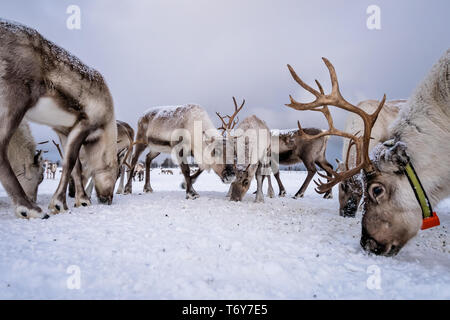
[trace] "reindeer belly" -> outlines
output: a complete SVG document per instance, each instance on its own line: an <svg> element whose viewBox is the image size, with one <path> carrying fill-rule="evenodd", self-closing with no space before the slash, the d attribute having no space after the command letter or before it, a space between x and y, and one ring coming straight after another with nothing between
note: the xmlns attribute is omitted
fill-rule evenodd
<svg viewBox="0 0 450 320"><path fill-rule="evenodd" d="M27 112L25 116L27 120L52 127L72 127L75 123L77 119L76 115L65 110L59 106L53 98L47 97L41 97L35 105Z"/></svg>

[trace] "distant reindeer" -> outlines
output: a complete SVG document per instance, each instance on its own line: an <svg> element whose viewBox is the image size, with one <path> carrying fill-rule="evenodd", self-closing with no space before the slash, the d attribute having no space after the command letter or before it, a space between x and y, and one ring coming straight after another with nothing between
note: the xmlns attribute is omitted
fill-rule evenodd
<svg viewBox="0 0 450 320"><path fill-rule="evenodd" d="M56 172L58 168L58 167L57 163L51 163L50 167L50 171L51 179L55 180L56 176Z"/></svg>
<svg viewBox="0 0 450 320"><path fill-rule="evenodd" d="M203 171L212 169L224 183L231 183L235 178L233 164L226 164L226 154L227 142L213 125L206 111L198 105L189 104L180 106L168 107L158 107L151 109L139 119L135 148L131 165L131 170L133 174L140 155L147 147L151 150L146 157L146 170L144 192L153 192L150 182L150 170L151 162L161 153L171 154L182 142L176 134L182 130L190 136L191 140L189 145L191 153L179 151L176 155L185 179L187 199L195 199L200 197L193 187L193 183ZM194 175L190 175L190 168L187 160L191 155L199 165L199 169ZM129 178L124 193L132 193L132 178ZM202 131L195 133L196 125L200 125ZM200 140L196 141L196 133Z"/></svg>
<svg viewBox="0 0 450 320"><path fill-rule="evenodd" d="M161 169L161 173L167 175L172 175L174 174L172 170ZM191 176L192 174L192 169L191 171Z"/></svg>
<svg viewBox="0 0 450 320"><path fill-rule="evenodd" d="M353 176L339 183L339 201L340 205L339 214L344 217L355 217L361 199L363 194L363 187L358 176ZM399 113L401 106L405 104L407 100L395 100L388 101L380 112L377 120L372 129L371 139L369 145L369 150L372 150L377 144L386 140L390 137L389 127L395 120ZM349 140L344 140L342 151L342 156L343 162L338 161L338 172L342 172L347 170L356 166L357 152ZM345 128L345 132L355 133L364 131L364 124L360 117L356 114L350 113L347 119ZM368 113L371 113L375 111L380 102L375 100L368 100L360 102L356 107Z"/></svg>
<svg viewBox="0 0 450 320"><path fill-rule="evenodd" d="M66 139L66 150L63 166L63 172L57 189L50 202L49 209L53 214L67 209L66 197L67 185L78 156L81 145L86 149L88 160L95 173L96 189L99 200L104 203L111 203L117 174L117 164L115 148L117 134L112 97L102 76L96 71L83 64L80 60L41 36L37 31L16 23L0 20L0 120L2 124L0 132L0 180L15 206L16 215L26 218L49 218L26 194L15 175L7 156L7 149L10 141L25 116L30 121L50 126Z"/></svg>
<svg viewBox="0 0 450 320"><path fill-rule="evenodd" d="M136 176L138 177L138 181L140 182L144 180L145 168L145 164L140 162L136 165L135 172Z"/></svg>
<svg viewBox="0 0 450 320"><path fill-rule="evenodd" d="M36 150L36 144L28 124L26 121L22 121L12 137L8 147L7 156L13 171L25 193L29 200L33 202L36 202L39 184L43 181L44 173L42 154L42 150Z"/></svg>
<svg viewBox="0 0 450 320"><path fill-rule="evenodd" d="M278 139L279 151L279 163L272 163L272 168L279 187L279 196L283 197L287 194L280 178L279 164L288 166L300 163L304 164L308 173L304 182L294 197L295 199L303 197L306 190L317 171L316 166L325 171L327 175L331 177L333 166L326 160L326 151L328 140L328 136L324 136L311 140L303 138L299 125L299 129L284 130L278 131L272 131L272 139ZM306 128L302 131L309 135L318 135L324 131L314 128ZM329 199L333 198L331 190L325 193L324 198Z"/></svg>

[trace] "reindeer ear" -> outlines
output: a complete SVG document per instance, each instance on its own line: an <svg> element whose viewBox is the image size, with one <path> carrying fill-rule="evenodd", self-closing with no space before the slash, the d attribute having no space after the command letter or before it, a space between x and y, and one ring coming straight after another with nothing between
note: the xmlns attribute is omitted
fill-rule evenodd
<svg viewBox="0 0 450 320"><path fill-rule="evenodd" d="M405 165L409 162L409 158L406 151L407 147L405 143L401 141L388 140L382 144L387 148L384 154L384 160L392 162L396 165L402 167L407 166Z"/></svg>
<svg viewBox="0 0 450 320"><path fill-rule="evenodd" d="M338 164L337 168L337 172L341 172L346 170L345 165L345 164L338 159L336 159L337 164Z"/></svg>

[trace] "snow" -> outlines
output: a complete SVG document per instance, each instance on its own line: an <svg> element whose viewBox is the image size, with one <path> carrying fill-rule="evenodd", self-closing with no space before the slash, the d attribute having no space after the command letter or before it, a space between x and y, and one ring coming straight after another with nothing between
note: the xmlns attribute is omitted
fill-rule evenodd
<svg viewBox="0 0 450 320"><path fill-rule="evenodd" d="M255 182L241 204L225 200L227 188L213 173L204 173L198 180L195 186L201 197L196 200L186 200L184 191L179 188L182 177L176 169L174 176L160 175L158 168L152 171L154 194L139 194L144 183L135 182L132 196L116 196L112 206L94 205L87 208L73 209L73 199L69 199L70 212L54 216L47 220L23 220L15 217L5 192L0 188L0 299L126 299L324 299L413 299L450 298L450 256L448 227L450 220L450 199L446 199L436 208L441 220L441 226L421 232L405 246L397 256L390 258L367 255L359 246L361 213L355 219L339 217L336 189L334 200L325 200L313 191L312 183L303 199L291 199L305 177L304 172L282 172L281 176L290 197L266 199L264 204L254 203ZM44 180L40 187L38 201L42 208L47 206L59 180ZM66 284L74 275L73 270L80 270L80 289L72 289Z"/></svg>

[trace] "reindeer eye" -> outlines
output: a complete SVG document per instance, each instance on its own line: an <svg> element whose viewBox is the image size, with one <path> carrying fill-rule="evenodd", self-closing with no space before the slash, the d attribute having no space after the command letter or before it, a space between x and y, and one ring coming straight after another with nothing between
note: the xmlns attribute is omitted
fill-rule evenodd
<svg viewBox="0 0 450 320"><path fill-rule="evenodd" d="M249 180L247 179L246 178L243 182L243 184L245 187L249 185Z"/></svg>
<svg viewBox="0 0 450 320"><path fill-rule="evenodd" d="M385 190L383 186L379 184L375 184L370 187L370 193L371 197L375 200L380 197L384 194Z"/></svg>

